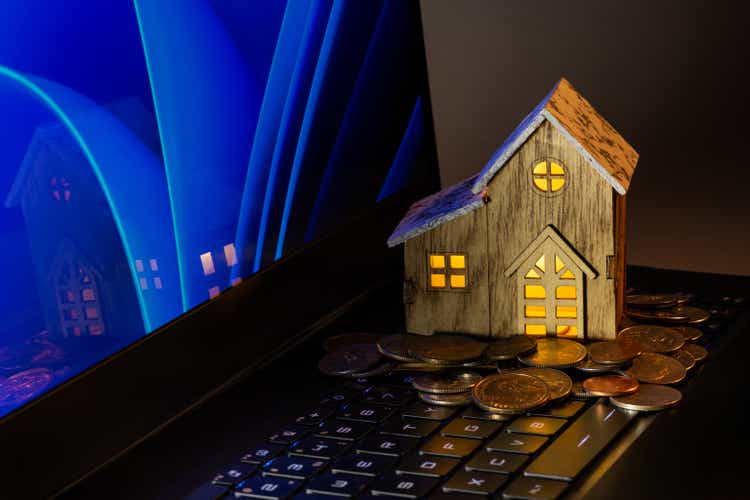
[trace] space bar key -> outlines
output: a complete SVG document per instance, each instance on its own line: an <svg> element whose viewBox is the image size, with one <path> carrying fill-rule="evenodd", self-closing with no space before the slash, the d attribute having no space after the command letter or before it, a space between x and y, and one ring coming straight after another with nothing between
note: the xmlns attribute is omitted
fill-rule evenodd
<svg viewBox="0 0 750 500"><path fill-rule="evenodd" d="M616 409L602 400L595 404L585 412L530 464L523 474L527 476L572 481L626 426L636 414Z"/></svg>

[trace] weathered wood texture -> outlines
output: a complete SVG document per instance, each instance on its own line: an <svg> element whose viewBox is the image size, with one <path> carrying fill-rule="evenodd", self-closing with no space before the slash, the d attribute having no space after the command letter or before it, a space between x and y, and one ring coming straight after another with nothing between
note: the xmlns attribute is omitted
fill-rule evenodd
<svg viewBox="0 0 750 500"><path fill-rule="evenodd" d="M591 164L582 157L559 131L548 122L544 122L488 185L489 204L481 211L486 211L488 219L488 252L491 318L491 335L506 336L518 333L518 316L524 312L518 310L518 277L516 273L506 278L503 272L549 224L553 225L565 239L598 274L594 279L586 279L583 286L586 300L585 316L586 330L585 335L589 338L613 338L615 334L615 281L606 277L607 257L614 258L614 209L611 185L593 170ZM566 186L559 192L547 196L533 188L531 170L537 160L551 158L561 161L566 170Z"/></svg>
<svg viewBox="0 0 750 500"><path fill-rule="evenodd" d="M615 321L618 326L621 324L624 313L624 297L626 285L626 228L627 210L626 195L619 195L613 192L615 211L614 240L615 244L615 277L616 295L616 314Z"/></svg>
<svg viewBox="0 0 750 500"><path fill-rule="evenodd" d="M430 231L417 236L405 242L405 283L411 303L406 303L407 330L413 333L430 334L436 331L462 332L488 336L490 329L487 248L487 214L484 208L479 209L446 222ZM429 252L444 253L465 253L467 257L467 291L447 290L428 290L428 256Z"/></svg>

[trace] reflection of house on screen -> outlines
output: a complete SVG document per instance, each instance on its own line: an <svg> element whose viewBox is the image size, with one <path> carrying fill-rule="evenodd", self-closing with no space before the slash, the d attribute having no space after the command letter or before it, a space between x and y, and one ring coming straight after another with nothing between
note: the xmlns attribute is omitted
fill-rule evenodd
<svg viewBox="0 0 750 500"><path fill-rule="evenodd" d="M60 337L96 336L139 337L145 332L131 273L110 208L88 162L67 129L58 123L39 126L34 133L6 203L7 206L20 206L24 216L35 269L37 285L47 327L51 334ZM107 109L134 132L144 143L158 154L159 142L155 120L136 99L112 103ZM134 256L139 285L144 295L160 293L164 286L159 275L159 262L152 255Z"/></svg>

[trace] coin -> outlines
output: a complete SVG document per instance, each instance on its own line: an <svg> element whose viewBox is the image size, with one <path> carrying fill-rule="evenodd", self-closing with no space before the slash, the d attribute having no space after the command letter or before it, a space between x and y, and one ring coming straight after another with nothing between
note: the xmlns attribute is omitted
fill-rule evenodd
<svg viewBox="0 0 750 500"><path fill-rule="evenodd" d="M379 352L386 357L397 361L406 362L410 362L415 361L413 357L409 355L407 348L407 335L399 334L394 334L379 338L376 344Z"/></svg>
<svg viewBox="0 0 750 500"><path fill-rule="evenodd" d="M675 299L678 305L683 305L694 301L696 297L695 294L688 293L682 292L679 292L671 294Z"/></svg>
<svg viewBox="0 0 750 500"><path fill-rule="evenodd" d="M697 362L691 353L683 348L675 352L671 356L678 360L685 368L688 371L694 367Z"/></svg>
<svg viewBox="0 0 750 500"><path fill-rule="evenodd" d="M551 368L540 368L530 367L516 370L515 373L520 373L534 376L542 380L548 386L550 393L550 401L561 399L569 395L572 389L573 382L567 374L559 370Z"/></svg>
<svg viewBox="0 0 750 500"><path fill-rule="evenodd" d="M675 312L674 309L656 310L629 308L624 312L633 319L644 321L664 323L681 323L687 321L690 317L684 313Z"/></svg>
<svg viewBox="0 0 750 500"><path fill-rule="evenodd" d="M573 398L578 399L588 399L598 397L590 393L585 389L583 387L581 381L574 381L571 392Z"/></svg>
<svg viewBox="0 0 750 500"><path fill-rule="evenodd" d="M468 392L455 394L437 394L422 392L417 393L421 399L426 402L432 404L446 406L463 406L471 404L473 400L471 393Z"/></svg>
<svg viewBox="0 0 750 500"><path fill-rule="evenodd" d="M604 375L588 378L582 382L582 386L585 391L594 396L617 396L631 394L638 390L639 384L637 380L633 377L621 375Z"/></svg>
<svg viewBox="0 0 750 500"><path fill-rule="evenodd" d="M662 294L631 294L625 296L625 302L628 307L655 309L653 308L666 308L675 306L678 303L676 298L672 295Z"/></svg>
<svg viewBox="0 0 750 500"><path fill-rule="evenodd" d="M656 325L636 325L624 329L620 331L617 338L621 341L633 340L640 344L644 352L667 353L674 352L682 347L685 343L684 336L672 328Z"/></svg>
<svg viewBox="0 0 750 500"><path fill-rule="evenodd" d="M626 365L624 364L617 365L613 364L600 364L593 361L589 358L586 358L584 361L574 366L576 369L581 371L590 373L609 372L619 372Z"/></svg>
<svg viewBox="0 0 750 500"><path fill-rule="evenodd" d="M482 356L486 347L485 343L464 336L443 334L426 336L417 339L416 336L410 336L407 341L407 349L414 357L422 361L438 364L457 364L476 360Z"/></svg>
<svg viewBox="0 0 750 500"><path fill-rule="evenodd" d="M660 354L647 352L634 359L632 365L625 373L636 378L641 382L649 384L673 384L681 382L686 377L686 371L683 365L674 358Z"/></svg>
<svg viewBox="0 0 750 500"><path fill-rule="evenodd" d="M701 362L708 357L708 351L703 347L699 345L690 343L685 345L683 349L692 355L697 362Z"/></svg>
<svg viewBox="0 0 750 500"><path fill-rule="evenodd" d="M319 370L324 374L329 375L344 375L363 372L376 365L381 360L381 356L374 344L353 344L328 353L319 361L318 366Z"/></svg>
<svg viewBox="0 0 750 500"><path fill-rule="evenodd" d="M573 366L585 359L587 352L586 348L581 344L573 340L548 337L544 337L537 340L537 348L535 352L517 357L519 361L527 365L537 367L564 368Z"/></svg>
<svg viewBox="0 0 750 500"><path fill-rule="evenodd" d="M537 343L535 339L527 335L515 335L510 337L500 338L489 345L485 353L486 358L497 361L514 359L518 355L527 353L535 349Z"/></svg>
<svg viewBox="0 0 750 500"><path fill-rule="evenodd" d="M393 369L393 371L404 371L427 372L436 372L440 371L444 369L444 367L435 364L420 362L412 362L408 363L398 363Z"/></svg>
<svg viewBox="0 0 750 500"><path fill-rule="evenodd" d="M678 390L671 387L660 385L642 384L637 392L629 395L614 397L610 398L610 402L614 405L625 409L639 411L655 411L662 410L676 405L682 400L682 393Z"/></svg>
<svg viewBox="0 0 750 500"><path fill-rule="evenodd" d="M694 342L700 339L703 335L702 331L698 328L691 326L674 325L670 327L682 334L686 341Z"/></svg>
<svg viewBox="0 0 750 500"><path fill-rule="evenodd" d="M323 341L323 346L326 351L330 352L338 350L338 349L356 344L376 344L381 335L371 333L359 332L336 335L328 338Z"/></svg>
<svg viewBox="0 0 750 500"><path fill-rule="evenodd" d="M465 371L451 371L437 374L417 376L412 382L413 387L418 391L436 394L452 394L470 391L473 386L482 379L481 375L473 372Z"/></svg>
<svg viewBox="0 0 750 500"><path fill-rule="evenodd" d="M352 378L362 378L373 377L386 374L392 371L392 370L398 364L394 362L389 360L381 363L375 366L364 371L347 374L345 376Z"/></svg>
<svg viewBox="0 0 750 500"><path fill-rule="evenodd" d="M550 393L548 386L539 378L520 373L504 373L487 376L475 385L472 391L474 402L481 408L487 411L505 414L519 414L542 405L549 401Z"/></svg>
<svg viewBox="0 0 750 500"><path fill-rule="evenodd" d="M596 342L588 346L589 354L589 358L593 361L600 364L610 364L621 365L631 360L642 353L642 348L639 341L628 341L628 337L623 337L622 339L609 341Z"/></svg>
<svg viewBox="0 0 750 500"><path fill-rule="evenodd" d="M710 319L711 315L709 311L699 308L691 306L678 306L671 310L673 313L686 316L688 318L684 321L689 324L700 324Z"/></svg>
<svg viewBox="0 0 750 500"><path fill-rule="evenodd" d="M32 368L12 375L3 381L0 385L0 406L11 405L15 406L33 398L42 392L50 385L54 378L52 372L46 368Z"/></svg>

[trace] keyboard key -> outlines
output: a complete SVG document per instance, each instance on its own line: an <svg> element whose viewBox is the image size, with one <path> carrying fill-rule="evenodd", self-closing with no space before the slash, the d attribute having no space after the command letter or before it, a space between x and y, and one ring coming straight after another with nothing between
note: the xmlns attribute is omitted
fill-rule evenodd
<svg viewBox="0 0 750 500"><path fill-rule="evenodd" d="M426 496L438 483L439 479L415 476L404 476L393 473L389 473L372 485L371 490L373 494L378 495L394 496L405 498L420 498Z"/></svg>
<svg viewBox="0 0 750 500"><path fill-rule="evenodd" d="M279 444L288 445L304 437L310 433L310 429L301 426L293 425L284 428L269 437L269 442Z"/></svg>
<svg viewBox="0 0 750 500"><path fill-rule="evenodd" d="M504 474L512 474L519 470L526 461L528 457L520 454L497 452L489 452L483 449L473 457L465 466L465 470Z"/></svg>
<svg viewBox="0 0 750 500"><path fill-rule="evenodd" d="M341 388L324 396L320 401L320 404L326 406L337 407L343 404L348 403L360 398L363 392L356 390Z"/></svg>
<svg viewBox="0 0 750 500"><path fill-rule="evenodd" d="M302 482L290 479L272 477L256 476L240 483L233 492L235 498L257 498L273 500L284 499L288 497L301 487Z"/></svg>
<svg viewBox="0 0 750 500"><path fill-rule="evenodd" d="M398 436L378 435L374 434L366 438L355 446L358 453L378 454L397 457L401 456L414 449L417 445L419 440L416 438L402 437Z"/></svg>
<svg viewBox="0 0 750 500"><path fill-rule="evenodd" d="M547 440L547 438L539 436L521 435L505 433L499 433L486 447L486 451L494 451L514 453L525 454L534 454Z"/></svg>
<svg viewBox="0 0 750 500"><path fill-rule="evenodd" d="M303 415L297 418L295 422L300 425L305 425L314 426L318 424L323 420L327 418L334 413L334 409L327 407L322 407L310 410Z"/></svg>
<svg viewBox="0 0 750 500"><path fill-rule="evenodd" d="M457 410L455 407L450 407L433 405L429 405L420 401L413 404L403 411L403 416L408 417L442 421L451 418Z"/></svg>
<svg viewBox="0 0 750 500"><path fill-rule="evenodd" d="M411 401L415 396L415 392L410 389L382 386L371 388L364 396L362 402L387 405L392 406L402 406Z"/></svg>
<svg viewBox="0 0 750 500"><path fill-rule="evenodd" d="M528 476L556 479L571 481L623 430L633 417L633 413L619 411L603 401L593 405L585 412L544 451L534 460L526 470L524 474Z"/></svg>
<svg viewBox="0 0 750 500"><path fill-rule="evenodd" d="M257 464L261 464L281 454L286 449L282 446L278 445L262 445L255 448L242 456L241 461L245 463Z"/></svg>
<svg viewBox="0 0 750 500"><path fill-rule="evenodd" d="M562 402L550 405L546 405L540 408L528 412L529 415L538 416L543 416L557 418L570 418L574 417L586 406L584 402L570 399Z"/></svg>
<svg viewBox="0 0 750 500"><path fill-rule="evenodd" d="M503 493L503 498L508 499L531 500L553 500L559 497L567 487L567 483L549 480L524 477L518 477L510 483Z"/></svg>
<svg viewBox="0 0 750 500"><path fill-rule="evenodd" d="M354 403L338 414L337 418L345 420L363 421L365 422L378 423L389 417L396 408L382 405L364 404L358 404Z"/></svg>
<svg viewBox="0 0 750 500"><path fill-rule="evenodd" d="M458 464L461 460L454 458L421 455L417 453L407 456L396 468L397 474L410 474L438 478L447 476Z"/></svg>
<svg viewBox="0 0 750 500"><path fill-rule="evenodd" d="M316 474L326 467L328 462L324 460L302 457L295 457L285 456L276 458L264 466L263 475L270 476L283 477L293 479L306 479Z"/></svg>
<svg viewBox="0 0 750 500"><path fill-rule="evenodd" d="M545 436L551 436L558 432L565 424L567 420L545 417L519 417L507 427L507 431L513 433L529 434Z"/></svg>
<svg viewBox="0 0 750 500"><path fill-rule="evenodd" d="M383 473L390 469L394 466L397 459L392 457L377 455L366 455L355 453L351 453L338 460L331 468L332 472L337 473L353 474L374 477Z"/></svg>
<svg viewBox="0 0 750 500"><path fill-rule="evenodd" d="M440 426L439 422L420 419L401 418L397 415L386 421L380 431L381 434L420 438L424 438L436 430Z"/></svg>
<svg viewBox="0 0 750 500"><path fill-rule="evenodd" d="M442 489L447 493L465 493L487 495L492 495L508 480L507 476L474 471L459 470L445 483Z"/></svg>
<svg viewBox="0 0 750 500"><path fill-rule="evenodd" d="M464 457L472 453L481 443L480 440L442 436L435 436L426 443L419 449L422 454L438 455L459 458Z"/></svg>
<svg viewBox="0 0 750 500"><path fill-rule="evenodd" d="M359 439L369 432L375 427L371 424L362 422L342 421L331 419L319 425L316 431L317 436L348 441L354 441Z"/></svg>
<svg viewBox="0 0 750 500"><path fill-rule="evenodd" d="M493 421L501 422L511 420L514 416L504 415L498 414L484 411L474 405L472 405L465 409L461 416L462 418L478 420Z"/></svg>
<svg viewBox="0 0 750 500"><path fill-rule="evenodd" d="M258 466L254 464L240 463L229 467L224 471L218 473L213 477L212 482L215 485L232 486L247 478L257 470Z"/></svg>
<svg viewBox="0 0 750 500"><path fill-rule="evenodd" d="M289 450L290 455L329 460L338 456L346 452L350 446L349 442L331 439L313 437L309 437L294 444Z"/></svg>
<svg viewBox="0 0 750 500"><path fill-rule="evenodd" d="M306 489L306 493L315 493L346 497L356 496L363 491L370 480L368 477L337 474L333 474L329 472L317 477L310 481Z"/></svg>
<svg viewBox="0 0 750 500"><path fill-rule="evenodd" d="M453 492L447 493L442 491L442 489L438 489L429 496L429 500L478 500L478 496L474 494L457 493Z"/></svg>
<svg viewBox="0 0 750 500"><path fill-rule="evenodd" d="M461 437L477 439L484 439L492 435L499 430L502 425L500 422L473 420L460 418L456 419L451 422L441 430L441 434L446 436Z"/></svg>

